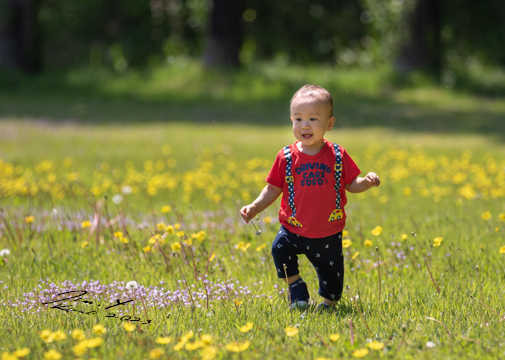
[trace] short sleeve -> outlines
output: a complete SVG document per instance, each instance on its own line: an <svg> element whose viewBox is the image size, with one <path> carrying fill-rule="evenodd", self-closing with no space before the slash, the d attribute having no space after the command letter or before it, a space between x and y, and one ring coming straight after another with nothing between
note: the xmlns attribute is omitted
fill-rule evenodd
<svg viewBox="0 0 505 360"><path fill-rule="evenodd" d="M352 182L361 172L357 165L356 164L352 159L345 149L342 148L342 155L343 169L344 181L344 185L352 183Z"/></svg>
<svg viewBox="0 0 505 360"><path fill-rule="evenodd" d="M268 175L265 181L270 184L279 188L283 188L285 179L285 175L286 163L283 150L280 150L277 154L276 158Z"/></svg>

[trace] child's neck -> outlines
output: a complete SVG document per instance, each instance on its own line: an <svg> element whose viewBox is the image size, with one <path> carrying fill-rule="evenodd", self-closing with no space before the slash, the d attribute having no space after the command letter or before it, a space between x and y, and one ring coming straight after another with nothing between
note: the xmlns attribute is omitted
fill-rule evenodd
<svg viewBox="0 0 505 360"><path fill-rule="evenodd" d="M322 149L324 146L325 142L323 139L320 143L309 146L304 146L299 140L296 145L299 151L304 154L314 156L312 155L317 155Z"/></svg>

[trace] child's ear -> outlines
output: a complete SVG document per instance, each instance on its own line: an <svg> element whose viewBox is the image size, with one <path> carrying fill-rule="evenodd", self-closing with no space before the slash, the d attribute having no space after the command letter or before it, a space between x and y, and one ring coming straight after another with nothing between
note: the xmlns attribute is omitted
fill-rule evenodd
<svg viewBox="0 0 505 360"><path fill-rule="evenodd" d="M290 117L291 121L293 122L294 121L293 117Z"/></svg>
<svg viewBox="0 0 505 360"><path fill-rule="evenodd" d="M332 129L335 122L335 118L333 115L329 120L327 129L328 131Z"/></svg>

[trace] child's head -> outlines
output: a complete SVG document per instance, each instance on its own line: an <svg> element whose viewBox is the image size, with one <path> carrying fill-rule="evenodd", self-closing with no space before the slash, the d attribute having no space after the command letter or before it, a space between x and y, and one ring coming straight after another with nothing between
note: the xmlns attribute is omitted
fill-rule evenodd
<svg viewBox="0 0 505 360"><path fill-rule="evenodd" d="M293 132L295 136L300 142L298 145L302 152L311 153L316 153L321 149L324 144L324 136L326 132L332 129L335 119L333 116L333 100L330 93L322 87L311 85L305 85L297 91L291 99L290 108L291 118L293 125Z"/></svg>
<svg viewBox="0 0 505 360"><path fill-rule="evenodd" d="M301 102L314 103L320 103L328 109L328 118L333 117L333 100L331 94L325 89L319 86L308 84L301 87L293 96L290 103L290 112L293 117L293 105L296 105Z"/></svg>

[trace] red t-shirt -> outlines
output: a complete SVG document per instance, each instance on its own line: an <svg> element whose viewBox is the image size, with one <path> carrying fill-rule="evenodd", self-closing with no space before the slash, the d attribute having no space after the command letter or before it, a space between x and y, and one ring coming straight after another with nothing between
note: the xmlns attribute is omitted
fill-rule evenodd
<svg viewBox="0 0 505 360"><path fill-rule="evenodd" d="M361 172L344 148L340 146L342 162L341 186L339 191L341 196L340 206L344 216L339 220L329 221L330 216L336 207L336 193L334 187L336 183L334 175L335 153L332 142L325 140L325 144L319 153L315 155L308 155L300 152L296 144L290 145L292 161L291 169L294 180L294 203L296 210L295 218L300 223L301 227L290 225L286 220L293 214L289 204L289 193L287 183L285 179L286 173L286 161L283 148L279 151L272 167L266 179L267 183L283 189L279 219L280 223L292 232L308 238L321 238L336 234L344 229L346 216L344 208L347 201L345 188L345 184L350 184Z"/></svg>

